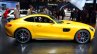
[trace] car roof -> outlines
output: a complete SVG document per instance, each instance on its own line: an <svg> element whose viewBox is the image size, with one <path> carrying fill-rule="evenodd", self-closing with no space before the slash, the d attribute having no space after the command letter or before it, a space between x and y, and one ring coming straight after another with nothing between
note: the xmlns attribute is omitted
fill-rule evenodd
<svg viewBox="0 0 97 54"><path fill-rule="evenodd" d="M50 16L48 14L40 13L36 13L34 14L30 14L33 15L39 15L42 16L40 15Z"/></svg>
<svg viewBox="0 0 97 54"><path fill-rule="evenodd" d="M34 14L28 15L24 17L21 17L24 19L28 18L32 16L44 16L49 17L49 15L41 13L38 13Z"/></svg>

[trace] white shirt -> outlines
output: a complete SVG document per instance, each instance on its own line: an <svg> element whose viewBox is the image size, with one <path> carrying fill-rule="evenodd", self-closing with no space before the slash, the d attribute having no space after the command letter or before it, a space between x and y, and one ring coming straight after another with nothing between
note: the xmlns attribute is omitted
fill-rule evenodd
<svg viewBox="0 0 97 54"><path fill-rule="evenodd" d="M16 18L20 18L20 13L19 9L16 9L15 7L14 12L14 17Z"/></svg>

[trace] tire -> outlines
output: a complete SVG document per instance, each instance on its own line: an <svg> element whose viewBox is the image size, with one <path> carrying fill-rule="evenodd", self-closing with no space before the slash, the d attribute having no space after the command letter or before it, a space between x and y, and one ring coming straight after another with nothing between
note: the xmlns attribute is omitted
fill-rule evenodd
<svg viewBox="0 0 97 54"><path fill-rule="evenodd" d="M90 33L86 30L79 30L75 35L75 41L78 43L85 44L83 43L88 43L90 40Z"/></svg>
<svg viewBox="0 0 97 54"><path fill-rule="evenodd" d="M18 42L22 43L26 43L30 41L31 37L31 36L30 32L26 29L18 29L15 33L15 37Z"/></svg>

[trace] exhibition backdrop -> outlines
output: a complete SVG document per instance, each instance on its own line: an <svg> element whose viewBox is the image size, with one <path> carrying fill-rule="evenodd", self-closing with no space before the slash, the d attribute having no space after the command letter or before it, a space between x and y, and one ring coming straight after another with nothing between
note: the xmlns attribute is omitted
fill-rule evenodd
<svg viewBox="0 0 97 54"><path fill-rule="evenodd" d="M17 3L19 3L19 2L7 1L3 1L5 2L0 2L0 9L4 9L8 8L13 9L15 8Z"/></svg>

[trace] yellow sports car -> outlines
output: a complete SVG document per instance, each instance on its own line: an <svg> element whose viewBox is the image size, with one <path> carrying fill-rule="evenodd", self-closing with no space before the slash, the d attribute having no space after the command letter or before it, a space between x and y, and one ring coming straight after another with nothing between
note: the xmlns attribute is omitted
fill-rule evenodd
<svg viewBox="0 0 97 54"><path fill-rule="evenodd" d="M52 16L44 14L33 14L28 16L27 16L14 20L13 20L10 22L9 22L5 25L6 31L8 35L8 36L16 38L17 41L21 43L25 43L29 41L30 39L34 39L41 40L39 39L54 40L74 40L79 43L86 43L93 39L94 37L95 29L93 27L86 24L81 23L77 22L75 22L67 20L58 20Z"/></svg>

